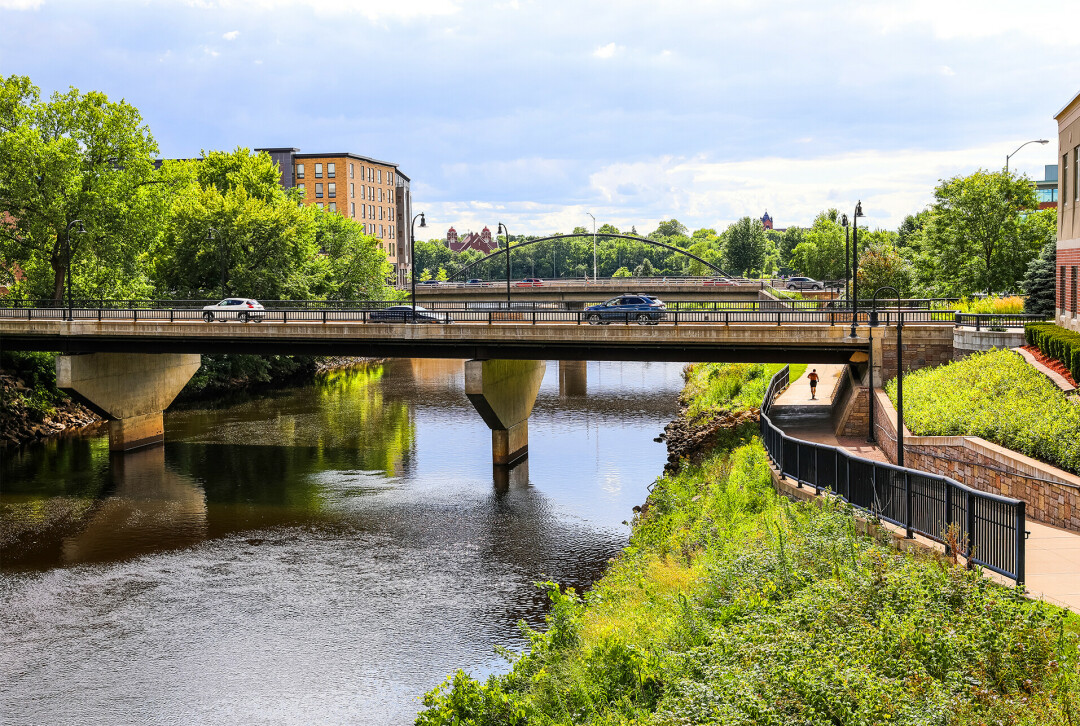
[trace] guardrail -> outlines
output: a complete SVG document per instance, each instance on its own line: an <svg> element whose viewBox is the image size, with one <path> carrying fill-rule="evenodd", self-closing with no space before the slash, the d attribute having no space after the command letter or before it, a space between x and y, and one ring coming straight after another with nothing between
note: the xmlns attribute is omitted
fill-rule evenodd
<svg viewBox="0 0 1080 726"><path fill-rule="evenodd" d="M568 310L532 304L508 307L493 303L481 303L462 308L432 306L426 310L432 319L424 319L425 310L417 311L418 322L447 323L493 323L506 322L584 324L664 324L668 325L701 324L732 325L745 324L768 325L851 325L853 312L847 310L737 309L712 308L654 311L614 311ZM353 322L366 323L408 322L409 312L389 313L380 305L357 308L345 308L333 306L293 308L266 307L262 312L250 309L205 311L197 304L191 307L73 307L18 307L0 308L0 319L97 321L172 322L236 319L253 322L304 323ZM951 314L924 310L905 312L905 323L952 323ZM859 310L858 325L868 323L868 311Z"/></svg>
<svg viewBox="0 0 1080 726"><path fill-rule="evenodd" d="M1012 328L1022 328L1029 323L1040 323L1048 321L1045 315L1010 314L976 314L955 312L955 327L973 327L977 330L986 329L990 330Z"/></svg>
<svg viewBox="0 0 1080 726"><path fill-rule="evenodd" d="M760 423L761 436L769 456L782 474L797 482L798 486L810 485L819 493L826 488L844 500L888 522L904 528L909 539L916 533L950 547L955 545L970 567L978 565L1023 584L1025 576L1025 502L971 489L948 477L858 457L840 448L806 441L789 436L774 425L768 415L774 396L788 384L789 368L785 367L770 380L761 408Z"/></svg>

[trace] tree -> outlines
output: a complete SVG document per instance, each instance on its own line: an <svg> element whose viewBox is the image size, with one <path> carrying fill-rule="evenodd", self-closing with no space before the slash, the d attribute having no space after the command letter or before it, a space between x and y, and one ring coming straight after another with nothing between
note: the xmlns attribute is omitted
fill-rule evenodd
<svg viewBox="0 0 1080 726"><path fill-rule="evenodd" d="M723 253L724 267L728 274L741 275L757 275L763 267L766 248L766 237L760 220L749 217L743 218L729 226L724 235L725 240Z"/></svg>
<svg viewBox="0 0 1080 726"><path fill-rule="evenodd" d="M640 265L637 266L634 271L634 276L639 277L651 277L655 276L655 269L649 258L645 258Z"/></svg>
<svg viewBox="0 0 1080 726"><path fill-rule="evenodd" d="M627 267L623 266L618 269L612 276L614 278L627 278L632 277L632 273L630 271Z"/></svg>
<svg viewBox="0 0 1080 726"><path fill-rule="evenodd" d="M910 263L902 257L896 247L887 242L872 244L860 254L857 279L860 290L865 292L868 298L877 289L884 286L895 287L903 297L910 292L912 275Z"/></svg>
<svg viewBox="0 0 1080 726"><path fill-rule="evenodd" d="M1020 235L1021 222L1025 211L1036 209L1033 184L1026 177L1004 172L979 171L966 177L956 177L941 182L935 190L935 200L923 230L924 235L917 264L932 270L935 279L929 282L941 292L964 295L980 291L1001 291L1012 289L1023 275L1029 261L1038 254L1043 245ZM925 281L928 275L920 273Z"/></svg>
<svg viewBox="0 0 1080 726"><path fill-rule="evenodd" d="M676 219L673 218L670 220L661 221L656 230L648 236L654 239L658 238L677 237L686 237L688 234L688 229Z"/></svg>
<svg viewBox="0 0 1080 726"><path fill-rule="evenodd" d="M845 273L845 239L843 229L835 220L835 209L830 209L818 214L812 226L803 236L803 240L794 248L789 262L790 266L804 275L820 280L833 280L843 278Z"/></svg>
<svg viewBox="0 0 1080 726"><path fill-rule="evenodd" d="M1055 314L1056 299L1055 276L1056 254L1056 240L1051 240L1045 244L1040 255L1030 262L1023 283L1023 289L1026 294L1024 302L1024 310L1027 314L1051 317Z"/></svg>
<svg viewBox="0 0 1080 726"><path fill-rule="evenodd" d="M0 81L0 212L6 213L15 224L0 226L0 256L6 264L17 263L28 275L21 288L32 295L61 301L69 273L68 250L73 271L86 277L93 290L80 283L80 290L100 296L145 294L149 288L143 268L147 250L156 240L168 189L146 185L154 173L153 158L159 148L135 108L123 101L111 102L100 92L79 93L78 89L54 93L47 102L41 102L40 93L27 77L13 75ZM69 239L68 230L77 219L85 226L84 234L75 226Z"/></svg>
<svg viewBox="0 0 1080 726"><path fill-rule="evenodd" d="M780 266L789 268L792 264L792 257L794 250L798 245L806 240L806 230L798 227L790 227L782 233L780 242L778 247L780 259Z"/></svg>

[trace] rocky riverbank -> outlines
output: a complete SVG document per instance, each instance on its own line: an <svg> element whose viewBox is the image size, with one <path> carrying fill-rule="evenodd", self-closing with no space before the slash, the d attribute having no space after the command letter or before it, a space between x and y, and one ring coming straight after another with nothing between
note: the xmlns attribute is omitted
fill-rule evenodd
<svg viewBox="0 0 1080 726"><path fill-rule="evenodd" d="M17 446L55 436L82 430L87 427L102 423L102 419L85 407L66 397L50 406L33 405L33 389L17 376L6 372L0 372L0 446Z"/></svg>
<svg viewBox="0 0 1080 726"><path fill-rule="evenodd" d="M719 446L729 447L751 427L756 427L759 419L759 408L735 411L722 411L714 415L704 416L693 419L688 416L686 406L682 406L678 416L665 427L664 431L656 440L667 444L668 458L664 474L676 474L685 460L694 465L700 464Z"/></svg>

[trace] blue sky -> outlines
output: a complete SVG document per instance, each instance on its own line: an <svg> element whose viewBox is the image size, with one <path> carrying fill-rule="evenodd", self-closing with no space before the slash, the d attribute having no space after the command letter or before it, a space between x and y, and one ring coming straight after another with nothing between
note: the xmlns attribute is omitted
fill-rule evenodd
<svg viewBox="0 0 1080 726"><path fill-rule="evenodd" d="M203 149L294 145L305 152L347 151L395 162L413 179L414 204L438 233L452 224L460 231L505 223L514 234L555 232L605 222L646 232L673 215L691 228L724 227L740 217L769 211L778 226L805 225L824 207L852 208L861 197L869 226L891 228L929 202L938 179L1004 165L1005 156L1028 139L1050 138L1049 146L1026 146L1009 164L1038 180L1057 154L1054 115L1080 88L1080 2L1036 6L992 0L651 2L406 0L0 0L0 74L26 74L46 93L73 86L125 99L140 109L166 157L191 157Z"/></svg>

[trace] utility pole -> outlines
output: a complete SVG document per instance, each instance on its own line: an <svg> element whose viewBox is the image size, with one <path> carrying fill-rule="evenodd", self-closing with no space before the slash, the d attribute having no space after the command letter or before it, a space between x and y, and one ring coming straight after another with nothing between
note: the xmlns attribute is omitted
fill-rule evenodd
<svg viewBox="0 0 1080 726"><path fill-rule="evenodd" d="M593 240L594 262L594 282L598 282L597 263L597 251L596 228L596 223L595 216L590 212L586 212L593 219Z"/></svg>

